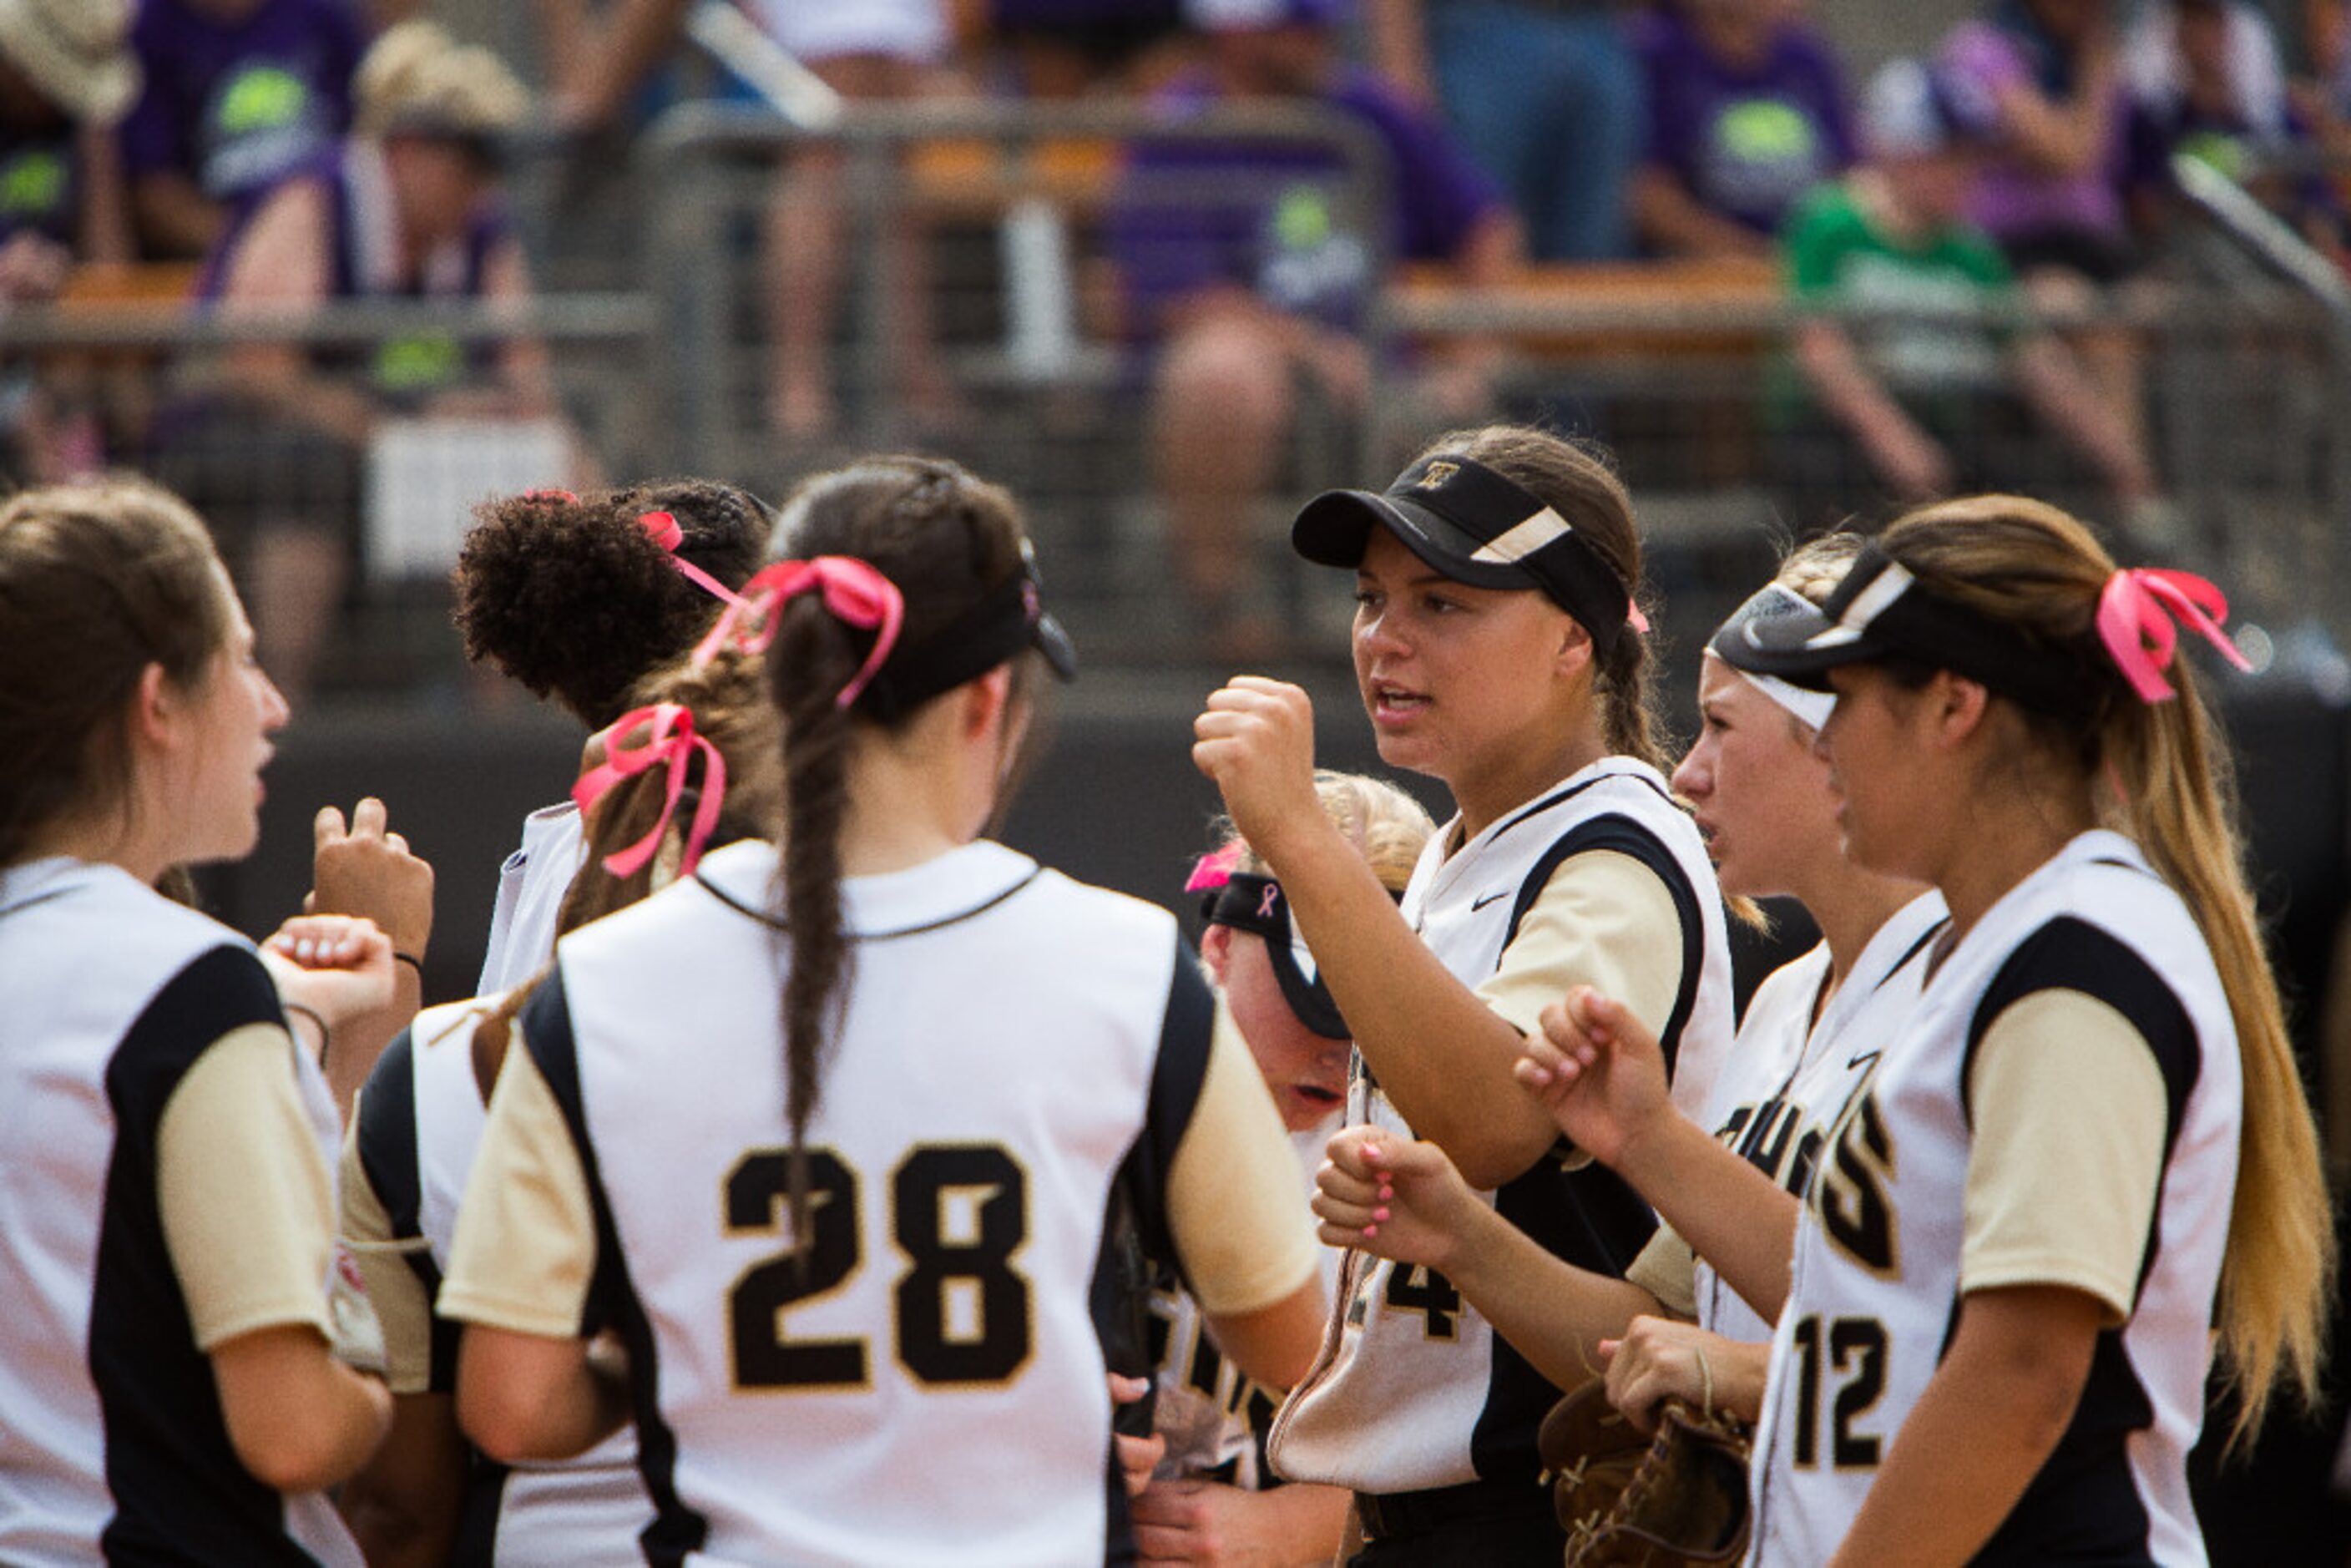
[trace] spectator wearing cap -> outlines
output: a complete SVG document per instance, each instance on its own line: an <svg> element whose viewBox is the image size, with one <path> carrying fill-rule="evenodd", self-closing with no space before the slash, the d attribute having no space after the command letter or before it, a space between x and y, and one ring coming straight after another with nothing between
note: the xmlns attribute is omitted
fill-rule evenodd
<svg viewBox="0 0 2351 1568"><path fill-rule="evenodd" d="M1776 235L1795 204L1813 185L1842 173L1857 156L1844 72L1826 37L1777 0L1677 0L1635 20L1633 38L1644 69L1648 110L1646 144L1633 184L1633 223L1644 250L1660 256L1763 257L1771 255Z"/></svg>
<svg viewBox="0 0 2351 1568"><path fill-rule="evenodd" d="M307 683L355 554L360 462L381 420L399 413L518 419L548 417L557 410L544 347L526 337L467 344L442 332L395 336L364 350L252 341L230 350L221 387L196 404L168 412L158 471L208 513L233 570L242 574L262 656L280 686L298 690ZM499 139L522 120L531 99L517 78L488 49L457 44L438 24L418 20L394 26L370 49L357 78L359 124L355 135L277 187L236 224L207 263L198 293L224 319L354 299L477 299L524 303L532 291L524 257L505 207L498 174Z"/></svg>
<svg viewBox="0 0 2351 1568"><path fill-rule="evenodd" d="M1426 112L1375 74L1345 65L1338 49L1345 0L1187 0L1187 18L1206 34L1206 68L1172 83L1157 100L1174 117L1201 113L1222 102L1321 105L1362 124L1388 153L1391 203L1384 213L1353 212L1343 162L1329 144L1163 141L1131 149L1106 226L1130 329L1149 359L1153 472L1165 508L1178 575L1207 647L1220 656L1262 656L1278 640L1271 624L1245 602L1253 551L1252 510L1278 478L1302 397L1356 411L1396 366L1374 366L1361 334L1384 255L1440 265L1468 285L1501 282L1522 263L1521 230L1500 192ZM1474 348L1379 388L1381 395L1420 394L1452 423L1475 413L1489 396L1481 351Z"/></svg>
<svg viewBox="0 0 2351 1568"><path fill-rule="evenodd" d="M1630 254L1629 185L1640 152L1645 113L1642 74L1622 25L1625 0L1366 0L1373 51L1379 67L1420 102L1440 105L1450 127L1475 161L1499 183L1525 220L1530 253L1541 261L1618 259Z"/></svg>
<svg viewBox="0 0 2351 1568"><path fill-rule="evenodd" d="M0 0L0 316L15 304L49 299L59 291L76 263L120 263L130 257L129 229L113 153L113 129L138 89L138 68L128 51L129 0ZM38 364L0 369L1 475L35 484L58 481L99 466L102 444L89 365L50 357Z"/></svg>
<svg viewBox="0 0 2351 1568"><path fill-rule="evenodd" d="M350 0L141 0L132 42L145 74L144 88L121 132L122 155L142 253L155 258L199 258L216 245L238 209L335 144L351 127L353 75L367 45L364 23Z"/></svg>
<svg viewBox="0 0 2351 1568"><path fill-rule="evenodd" d="M1867 161L1844 180L1819 188L1798 207L1784 239L1790 277L1801 314L1794 357L1822 425L1779 444L1811 498L1838 516L1850 513L1857 493L1874 489L1907 506L1968 489L2015 487L2027 476L1988 473L1953 449L2016 399L2095 466L2133 520L2146 522L2157 507L2156 481L2146 453L2090 391L2077 361L2053 336L2030 329L2014 273L1989 235L1964 215L1986 150L1966 133L1936 75L1917 61L1896 60L1873 78L1868 96ZM1859 472L1844 458L1857 451Z"/></svg>

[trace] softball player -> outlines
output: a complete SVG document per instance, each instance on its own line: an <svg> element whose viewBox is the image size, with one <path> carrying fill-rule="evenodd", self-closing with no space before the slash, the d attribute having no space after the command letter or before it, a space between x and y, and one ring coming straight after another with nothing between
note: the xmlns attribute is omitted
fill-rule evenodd
<svg viewBox="0 0 2351 1568"><path fill-rule="evenodd" d="M364 922L311 921L299 929L350 967L270 973L250 942L152 890L168 868L246 855L258 837L259 776L288 713L253 656L253 634L202 523L178 500L144 484L114 482L25 491L0 508L0 1558L34 1568L92 1562L358 1563L360 1558L322 1491L362 1464L381 1436L389 1400L381 1381L336 1359L337 1339L365 1325L329 1309L336 1264L330 1176L337 1115L316 1062L340 1025L392 999L391 944Z"/></svg>
<svg viewBox="0 0 2351 1568"><path fill-rule="evenodd" d="M1541 433L1501 425L1441 438L1384 493L1336 491L1311 501L1293 525L1293 544L1310 559L1356 570L1355 673L1384 761L1443 779L1460 811L1427 845L1399 911L1317 808L1311 792L1311 706L1297 688L1243 675L1213 695L1196 727L1195 761L1219 786L1237 827L1272 869L1355 1034L1359 1058L1347 1121L1435 1141L1503 1215L1582 1269L1620 1276L1653 1232L1654 1215L1625 1184L1559 1146L1556 1127L1511 1084L1509 1071L1542 1006L1578 980L1624 986L1677 1054L1679 1091L1697 1107L1731 1032L1729 971L1721 904L1698 831L1669 798L1647 719L1643 623L1633 603L1640 560L1628 496L1605 465L1583 449ZM1350 1486L1369 1542L1364 1560L1555 1561L1562 1537L1539 1478L1534 1431L1556 1392L1438 1272L1361 1255L1347 1260L1330 1349L1275 1422L1271 1461L1285 1477Z"/></svg>
<svg viewBox="0 0 2351 1568"><path fill-rule="evenodd" d="M878 458L810 481L783 525L798 552L746 586L773 637L768 674L788 737L781 883L775 849L742 842L706 856L695 876L561 939L556 970L521 1013L525 1051L508 1053L460 1216L441 1310L466 1322L457 1385L461 1422L486 1451L509 1463L578 1452L632 1413L655 1518L642 1540L652 1563L1080 1562L1120 1554L1127 1532L1096 1302L1110 1298L1108 1218L1120 1196L1184 1268L1225 1349L1250 1376L1286 1385L1311 1358L1323 1301L1289 1152L1261 1083L1164 912L1066 879L977 835L998 805L1028 717L1031 649L1068 674L1068 642L1041 609L1011 498L947 463ZM625 1375L605 1359L612 1338L626 1348Z"/></svg>
<svg viewBox="0 0 2351 1568"><path fill-rule="evenodd" d="M692 649L718 613L723 598L758 568L773 521L765 505L741 489L708 481L675 478L579 497L561 491L536 491L484 503L465 541L455 574L455 617L469 660L495 666L599 732L628 708L636 685ZM485 964L475 990L486 995L517 988L540 972L552 952L560 905L583 860L578 808L567 801L536 810L525 822L520 845L502 866Z"/></svg>
<svg viewBox="0 0 2351 1568"><path fill-rule="evenodd" d="M491 996L427 1010L385 1052L361 1096L342 1157L340 1193L344 1234L360 1263L386 1334L388 1382L394 1396L392 1428L379 1458L347 1484L341 1500L373 1568L405 1563L533 1568L617 1561L631 1556L653 1509L637 1469L634 1434L623 1430L573 1459L508 1469L472 1455L458 1430L454 1406L458 1325L434 1315L433 1298L449 1265L455 1218L486 1119L479 1082L493 1079L519 997ZM634 694L643 704L611 727L611 764L588 779L587 862L558 920L567 931L642 897L652 883L691 873L703 848L769 833L782 812L778 735L758 659L726 650L706 664L683 664L649 679ZM668 803L669 786L691 777L693 797ZM713 802L707 828L695 833L702 800Z"/></svg>
<svg viewBox="0 0 2351 1568"><path fill-rule="evenodd" d="M1328 1562L1338 1549L1349 1502L1345 1490L1322 1485L1282 1485L1264 1465L1263 1445L1281 1394L1240 1376L1217 1346L1191 1297L1171 1283L1153 1295L1154 1331L1164 1343L1156 1355L1155 1425L1166 1446L1156 1482L1134 1502L1138 1549L1145 1560L1191 1560L1221 1552L1282 1562ZM1186 887L1203 898L1201 957L1258 1065L1290 1134L1306 1191L1343 1113L1351 1049L1348 1031L1310 953L1297 938L1280 887L1240 838L1227 836L1217 851L1202 860ZM1324 770L1315 779L1322 809L1392 893L1400 897L1433 826L1420 804L1396 788L1368 778ZM1322 1254L1325 1288L1336 1286L1337 1253Z"/></svg>
<svg viewBox="0 0 2351 1568"><path fill-rule="evenodd" d="M1742 666L1834 688L1838 702L1823 734L1854 859L1937 884L1953 917L1917 1012L1834 1130L1802 1215L1750 1213L1749 1228L1793 1238L1754 1476L1757 1560L1767 1562L2202 1562L2185 1463L2199 1430L2214 1337L2242 1397L2240 1437L2257 1427L2276 1385L2312 1389L2332 1237L2314 1140L2238 862L2221 753L2186 667L2165 674L2180 621L2225 648L2219 592L2184 573L2118 570L2079 522L2018 497L1989 497L1930 506L1892 524L1818 612L1741 636ZM1640 1034L1609 1002L1583 994L1552 1017L1523 1072L1565 1126L1641 1183L1709 1185L1719 1152L1673 1126Z"/></svg>
<svg viewBox="0 0 2351 1568"><path fill-rule="evenodd" d="M1700 735L1672 777L1676 792L1691 804L1725 891L1736 896L1794 895L1823 931L1823 943L1765 979L1751 1000L1701 1124L1770 1178L1793 1194L1806 1187L1831 1123L1918 996L1928 943L1944 918L1940 898L1916 883L1860 871L1844 860L1826 767L1813 751L1832 698L1767 677L1742 674L1713 653L1756 621L1792 614L1834 585L1860 542L1848 535L1807 544L1715 633L1699 678ZM1671 1189L1656 1194L1667 1221L1622 1280L1593 1275L1553 1258L1470 1195L1434 1145L1397 1143L1379 1129L1364 1126L1333 1142L1317 1204L1326 1240L1439 1270L1555 1383L1571 1388L1604 1367L1613 1396L1640 1423L1667 1396L1755 1418L1761 1408L1776 1300L1752 1307L1670 1227L1679 1207Z"/></svg>

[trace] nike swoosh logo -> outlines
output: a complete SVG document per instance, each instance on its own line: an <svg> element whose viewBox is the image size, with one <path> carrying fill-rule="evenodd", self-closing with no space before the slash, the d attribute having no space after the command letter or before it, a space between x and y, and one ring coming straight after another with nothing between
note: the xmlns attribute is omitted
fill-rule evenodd
<svg viewBox="0 0 2351 1568"><path fill-rule="evenodd" d="M1473 913L1510 895L1509 889L1480 897L1473 901L1470 909Z"/></svg>
<svg viewBox="0 0 2351 1568"><path fill-rule="evenodd" d="M1856 1069L1879 1059L1883 1051L1872 1050L1855 1054L1848 1060L1848 1070Z"/></svg>

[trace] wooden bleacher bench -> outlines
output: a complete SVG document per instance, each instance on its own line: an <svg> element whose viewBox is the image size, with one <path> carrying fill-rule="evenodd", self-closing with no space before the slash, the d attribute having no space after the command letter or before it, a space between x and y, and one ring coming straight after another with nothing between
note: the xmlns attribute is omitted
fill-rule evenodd
<svg viewBox="0 0 2351 1568"><path fill-rule="evenodd" d="M1670 326L1677 313L1699 318L1769 316L1782 298L1782 275L1776 263L1761 259L1607 263L1531 263L1519 279L1499 290L1482 291L1508 305L1514 326L1499 334L1521 353L1534 359L1744 358L1767 352L1776 340L1774 330L1750 324ZM1394 286L1395 301L1408 321L1420 308L1468 301L1473 293L1454 280L1440 264L1411 264L1403 268ZM1622 326L1591 321L1595 309L1605 315L1621 307L1627 318ZM1541 320L1546 306L1557 306L1563 323L1555 326Z"/></svg>
<svg viewBox="0 0 2351 1568"><path fill-rule="evenodd" d="M1107 203L1120 164L1121 144L1110 138L1050 138L1025 147L1006 147L979 139L943 138L915 143L908 158L906 172L915 204L924 211L950 215L993 217L1023 198L1041 197L1072 215L1094 214Z"/></svg>
<svg viewBox="0 0 2351 1568"><path fill-rule="evenodd" d="M194 262L143 262L128 264L87 264L75 267L56 303L66 311L99 312L127 306L146 308L183 303L192 298L202 265Z"/></svg>

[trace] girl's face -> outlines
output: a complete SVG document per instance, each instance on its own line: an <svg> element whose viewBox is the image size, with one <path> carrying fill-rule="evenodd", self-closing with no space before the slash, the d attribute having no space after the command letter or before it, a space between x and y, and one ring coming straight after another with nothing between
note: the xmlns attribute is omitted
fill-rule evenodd
<svg viewBox="0 0 2351 1568"><path fill-rule="evenodd" d="M1676 793L1690 803L1726 894L1755 897L1802 892L1814 869L1839 857L1839 831L1828 764L1815 750L1811 731L1731 667L1711 655L1703 660L1699 687L1701 730L1671 779Z"/></svg>
<svg viewBox="0 0 2351 1568"><path fill-rule="evenodd" d="M276 749L268 737L288 722L288 706L254 656L254 635L242 608L224 576L218 587L227 602L228 639L211 659L200 682L185 692L188 745L177 755L168 803L173 863L235 860L252 852L258 839L258 810L265 794L260 775Z"/></svg>
<svg viewBox="0 0 2351 1568"><path fill-rule="evenodd" d="M1831 789L1837 798L1835 820L1842 831L1845 855L1855 864L1883 874L1934 883L1937 868L1928 835L1931 814L1957 804L1942 799L1945 784L1927 779L1927 742L1919 728L1924 705L1917 694L1902 689L1878 666L1863 663L1834 668L1828 677L1838 700L1820 735L1817 748L1829 766Z"/></svg>
<svg viewBox="0 0 2351 1568"><path fill-rule="evenodd" d="M1441 779L1467 809L1473 798L1489 797L1506 809L1561 776L1554 764L1581 711L1569 694L1590 690L1572 678L1590 664L1591 643L1573 619L1537 591L1478 589L1444 578L1384 528L1373 530L1358 571L1353 651L1358 685L1384 762Z"/></svg>
<svg viewBox="0 0 2351 1568"><path fill-rule="evenodd" d="M1202 956L1219 984L1233 1019L1255 1058L1287 1128L1293 1133L1309 1132L1325 1122L1343 1104L1351 1042L1324 1038L1301 1023L1283 995L1261 936L1221 925L1209 926L1202 940Z"/></svg>

